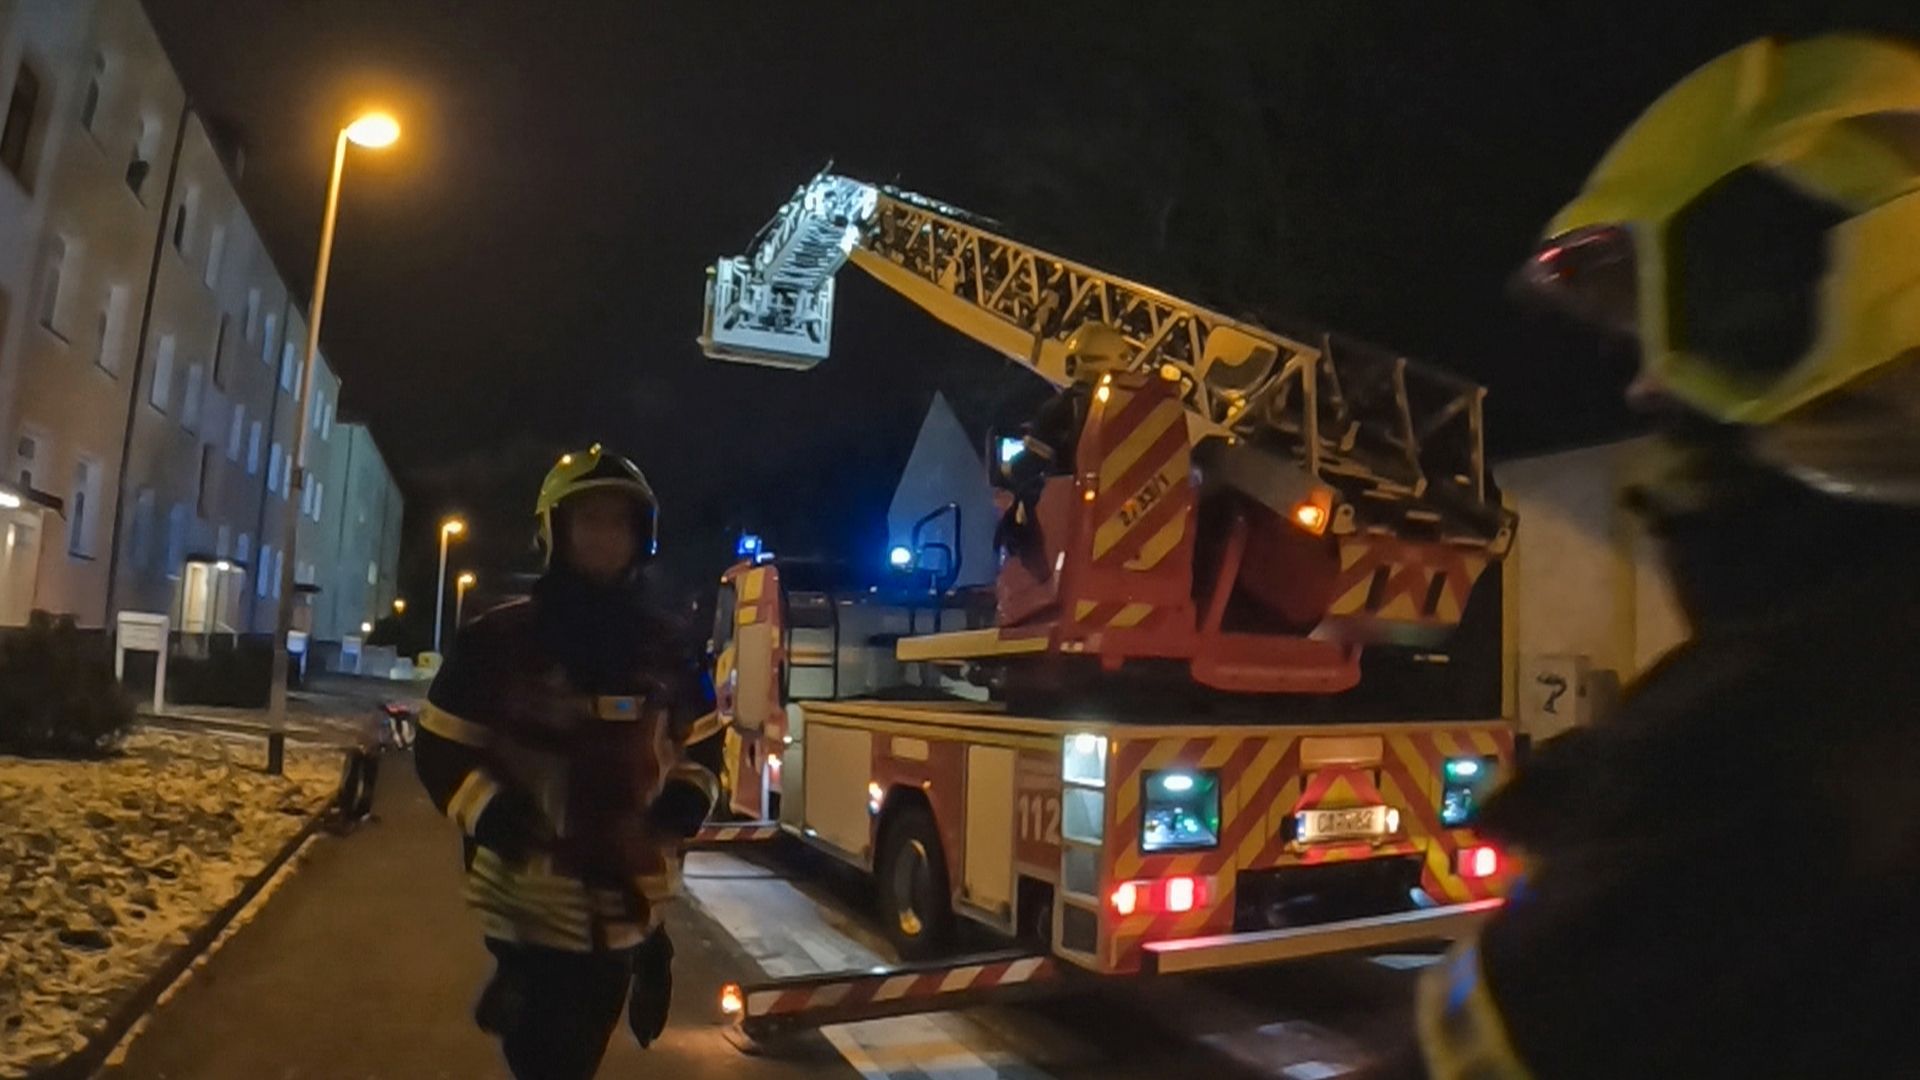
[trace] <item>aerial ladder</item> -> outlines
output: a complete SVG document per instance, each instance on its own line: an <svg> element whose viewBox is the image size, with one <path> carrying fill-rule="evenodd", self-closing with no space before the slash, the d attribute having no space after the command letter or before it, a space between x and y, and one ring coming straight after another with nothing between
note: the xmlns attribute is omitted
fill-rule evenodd
<svg viewBox="0 0 1920 1080"><path fill-rule="evenodd" d="M718 260L709 272L701 346L714 359L805 370L825 360L831 348L835 275L848 261L944 322L1085 403L1070 467L1046 478L1027 508L1035 527L1017 531L996 583L996 626L911 637L898 643L901 661L994 663L1079 656L1114 674L1135 661L1178 661L1203 685L1227 692L1333 694L1357 684L1359 650L1370 643L1434 646L1458 624L1476 580L1510 545L1514 523L1489 485L1483 439L1483 388L1381 349L1324 336L1305 342L1009 238L984 219L920 195L823 172L798 189L742 255ZM1121 354L1093 370L1082 344L1096 326Z"/></svg>

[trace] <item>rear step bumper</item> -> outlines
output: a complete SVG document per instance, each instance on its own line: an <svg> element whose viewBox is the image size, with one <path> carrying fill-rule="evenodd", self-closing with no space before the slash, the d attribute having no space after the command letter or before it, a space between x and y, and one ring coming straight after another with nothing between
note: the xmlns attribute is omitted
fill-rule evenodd
<svg viewBox="0 0 1920 1080"><path fill-rule="evenodd" d="M685 843L688 849L700 849L766 841L774 839L780 835L781 827L777 821L746 821L740 822L708 823Z"/></svg>
<svg viewBox="0 0 1920 1080"><path fill-rule="evenodd" d="M1234 933L1145 944L1144 971L1150 974L1177 974L1247 966L1424 941L1451 940L1466 936L1503 904L1498 898L1437 908L1268 931Z"/></svg>
<svg viewBox="0 0 1920 1080"><path fill-rule="evenodd" d="M1060 978L1062 967L1049 957L1020 953L1006 953L976 957L969 961L920 964L834 974L787 977L728 989L737 1004L736 1020L741 1030L752 1039L830 1024L940 1010L1002 998Z"/></svg>

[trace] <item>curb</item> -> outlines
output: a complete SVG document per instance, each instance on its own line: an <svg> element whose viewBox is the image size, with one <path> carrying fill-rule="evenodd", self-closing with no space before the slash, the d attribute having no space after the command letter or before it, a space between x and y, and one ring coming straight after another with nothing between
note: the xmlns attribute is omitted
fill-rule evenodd
<svg viewBox="0 0 1920 1080"><path fill-rule="evenodd" d="M56 1064L25 1073L22 1080L87 1080L96 1074L125 1035L150 1012L162 994L194 963L283 866L319 828L339 797L337 791L267 863L241 887L240 891L190 935L187 943L173 952L114 1009L102 1027L90 1034L85 1046Z"/></svg>

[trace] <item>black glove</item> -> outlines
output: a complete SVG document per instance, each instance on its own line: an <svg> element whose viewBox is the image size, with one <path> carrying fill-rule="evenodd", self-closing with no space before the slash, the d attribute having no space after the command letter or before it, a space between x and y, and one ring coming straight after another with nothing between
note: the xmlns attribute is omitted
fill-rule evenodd
<svg viewBox="0 0 1920 1080"><path fill-rule="evenodd" d="M667 1022L672 993L672 964L674 949L666 930L661 926L634 951L628 1007L629 1026L640 1046L645 1049L662 1034Z"/></svg>
<svg viewBox="0 0 1920 1080"><path fill-rule="evenodd" d="M692 770L680 769L671 777L648 809L648 821L655 829L670 837L689 838L695 835L706 820L715 802L711 782L705 785L697 782Z"/></svg>
<svg viewBox="0 0 1920 1080"><path fill-rule="evenodd" d="M537 805L530 796L516 789L506 789L497 793L487 804L474 828L474 841L493 851L509 864L517 864L523 861L542 836L542 816Z"/></svg>

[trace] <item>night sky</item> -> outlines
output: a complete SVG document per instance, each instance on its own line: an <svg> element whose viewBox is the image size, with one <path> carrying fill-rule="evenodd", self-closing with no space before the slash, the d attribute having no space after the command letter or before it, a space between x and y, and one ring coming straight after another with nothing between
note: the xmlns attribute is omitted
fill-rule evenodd
<svg viewBox="0 0 1920 1080"><path fill-rule="evenodd" d="M931 393L944 390L973 426L1033 395L1030 379L851 270L843 274L834 358L809 375L716 364L697 351L704 264L742 249L776 206L821 165L925 192L1003 221L1011 233L1274 326L1322 325L1381 342L1489 383L1494 449L1505 452L1577 443L1619 430L1618 394L1633 357L1508 301L1504 281L1609 142L1663 88L1714 55L1760 33L1872 28L1920 35L1920 4L1875 2L1298 2L1108 4L526 2L522 0L146 0L191 97L247 150L242 194L290 286L307 292L333 130L362 103L385 103L406 126L399 148L350 161L323 337L346 388L341 412L370 422L410 501L404 591L430 597L434 520L456 508L472 517L477 542L457 560L490 575L528 563L533 490L559 451L598 439L637 458L663 496L668 568L690 587L729 561L732 529L755 527L781 549L881 558L884 507Z"/></svg>

